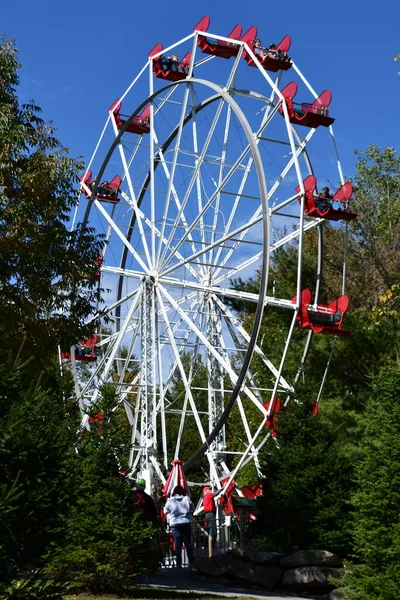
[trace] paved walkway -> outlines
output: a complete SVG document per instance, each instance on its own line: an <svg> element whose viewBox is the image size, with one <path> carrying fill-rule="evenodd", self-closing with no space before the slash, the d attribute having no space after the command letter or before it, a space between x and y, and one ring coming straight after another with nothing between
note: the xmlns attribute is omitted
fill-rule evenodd
<svg viewBox="0 0 400 600"><path fill-rule="evenodd" d="M171 569L161 569L152 577L144 582L143 585L168 590L182 592L192 592L200 595L203 594L227 597L228 598L238 598L242 597L251 598L262 600L268 599L293 600L305 600L296 596L261 590L257 590L239 586L228 586L215 583L211 583L202 578L190 573L189 569L169 568Z"/></svg>

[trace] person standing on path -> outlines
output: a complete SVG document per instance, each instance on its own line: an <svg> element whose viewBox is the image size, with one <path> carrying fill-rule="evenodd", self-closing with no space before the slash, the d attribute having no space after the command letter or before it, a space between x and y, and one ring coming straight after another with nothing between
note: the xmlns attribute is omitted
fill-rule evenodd
<svg viewBox="0 0 400 600"><path fill-rule="evenodd" d="M144 479L138 479L135 486L132 491L128 496L125 502L129 512L132 514L138 514L141 520L145 522L149 522L156 526L158 521L156 508L153 499L145 492L146 482Z"/></svg>
<svg viewBox="0 0 400 600"><path fill-rule="evenodd" d="M172 496L168 499L164 508L164 512L167 516L168 521L174 538L176 558L176 563L177 567L182 567L182 543L185 547L190 565L194 560L193 551L191 543L191 529L192 513L194 509L193 504L182 486L179 485L174 488Z"/></svg>
<svg viewBox="0 0 400 600"><path fill-rule="evenodd" d="M203 495L203 506L205 515L206 525L207 531L212 540L213 545L215 544L216 536L216 511L215 496L210 486L207 486L202 489Z"/></svg>

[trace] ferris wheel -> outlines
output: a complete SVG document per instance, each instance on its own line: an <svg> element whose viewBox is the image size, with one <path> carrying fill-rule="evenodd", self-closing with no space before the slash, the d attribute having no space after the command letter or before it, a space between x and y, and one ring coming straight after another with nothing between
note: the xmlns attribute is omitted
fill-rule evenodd
<svg viewBox="0 0 400 600"><path fill-rule="evenodd" d="M82 411L97 403L100 386L109 381L116 387L119 411L124 409L130 430L129 468L146 479L149 489L162 485L172 460L182 458L188 471L202 456L203 466L198 482L229 486L242 467L251 464L257 477L261 476L259 453L274 430L274 412L293 395L314 333L345 334L341 323L347 307L343 277L342 297L326 305L318 304L323 245L320 234L313 295L302 287L303 248L306 236L321 230L325 220L350 220L356 216L347 209L352 187L344 182L332 129L333 118L329 115L330 91L318 95L292 59L289 35L274 47L259 50L255 26L243 33L239 24L226 36L208 33L209 18L205 16L188 36L165 49L158 43L126 91L111 104L105 125L88 168L81 181L82 195L76 217L105 235L105 245L99 264L102 286L106 291L102 313L108 315L113 327L97 332L96 349L89 377L76 383ZM297 265L292 297L284 297L268 278L270 263L276 252L289 247L296 248ZM342 187L325 206L316 193L318 165L333 158ZM287 312L287 321L271 339L258 339L262 319L274 311ZM286 374L286 364L294 348L293 336L302 329L295 351L299 363L295 374ZM255 280L254 292L245 292L231 283L236 278ZM299 83L306 102L298 106L293 101ZM254 306L249 317L242 319L242 306ZM75 357L72 365L78 379Z"/></svg>

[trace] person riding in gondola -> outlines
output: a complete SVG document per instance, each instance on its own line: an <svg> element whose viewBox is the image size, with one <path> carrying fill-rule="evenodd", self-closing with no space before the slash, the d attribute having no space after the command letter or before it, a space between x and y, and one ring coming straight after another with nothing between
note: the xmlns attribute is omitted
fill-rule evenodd
<svg viewBox="0 0 400 600"><path fill-rule="evenodd" d="M173 54L172 56L165 57L161 57L160 62L161 67L164 72L171 70L172 71L186 73L188 72L188 66L182 66L179 58L177 54Z"/></svg>
<svg viewBox="0 0 400 600"><path fill-rule="evenodd" d="M287 52L283 51L279 48L278 47L277 49L275 44L270 44L270 45L267 51L267 56L268 56L275 59L282 60L289 60L289 58Z"/></svg>
<svg viewBox="0 0 400 600"><path fill-rule="evenodd" d="M257 38L254 42L254 53L261 61L267 54L268 50L261 45L261 40Z"/></svg>
<svg viewBox="0 0 400 600"><path fill-rule="evenodd" d="M317 194L314 198L314 201L316 205L320 210L325 211L329 209L329 208L333 208L332 202L333 198L328 187L324 187L321 192Z"/></svg>
<svg viewBox="0 0 400 600"><path fill-rule="evenodd" d="M97 190L97 194L99 195L106 196L117 196L118 192L118 189L114 187L111 187L109 182L105 180L99 186ZM92 190L93 190L98 180L98 178L96 175L90 184L91 191Z"/></svg>

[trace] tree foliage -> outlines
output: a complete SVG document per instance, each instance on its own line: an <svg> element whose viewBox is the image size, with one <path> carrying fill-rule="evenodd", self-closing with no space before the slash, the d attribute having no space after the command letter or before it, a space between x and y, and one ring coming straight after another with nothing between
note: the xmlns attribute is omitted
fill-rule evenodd
<svg viewBox="0 0 400 600"><path fill-rule="evenodd" d="M54 377L52 387L42 387L40 374L27 383L27 364L22 362L20 357L12 358L10 353L9 358L0 364L0 468L1 473L0 504L0 581L9 581L22 569L37 568L43 565L43 557L51 541L56 537L63 508L63 483L62 470L64 458L74 440L74 431L77 425L75 404L62 399L66 388L59 376Z"/></svg>
<svg viewBox="0 0 400 600"><path fill-rule="evenodd" d="M95 261L101 249L101 242L90 229L78 226L71 230L69 216L78 199L77 182L82 163L71 157L54 135L54 126L40 118L40 108L33 103L19 105L16 87L19 81L19 65L15 42L3 38L0 45L0 252L2 258L0 269L0 345L18 349L22 339L26 339L24 350L27 356L33 352L39 361L60 344L68 345L81 335L84 322L95 311L99 293Z"/></svg>
<svg viewBox="0 0 400 600"><path fill-rule="evenodd" d="M349 522L349 498L352 485L352 469L350 461L341 451L340 431L335 429L319 415L312 417L314 407L306 399L303 404L292 403L285 411L279 414L277 438L272 440L268 455L265 459L265 479L263 483L263 497L259 498L260 519L257 523L257 535L262 534L267 547L280 551L290 551L294 548L305 549L323 548L344 555L349 551L350 543Z"/></svg>
<svg viewBox="0 0 400 600"><path fill-rule="evenodd" d="M354 532L356 564L352 566L347 582L346 598L361 600L396 600L399 594L400 584L400 576L398 566L398 558L400 554L400 475L399 471L400 455L400 367L396 364L386 368L374 381L373 391L368 401L364 417L364 434L361 446L361 458L356 471L356 479L357 487L352 500L354 508Z"/></svg>
<svg viewBox="0 0 400 600"><path fill-rule="evenodd" d="M139 574L151 572L158 564L158 537L151 524L142 522L137 515L131 516L125 508L125 498L131 491L131 487L121 474L118 456L119 447L125 444L124 435L119 434L113 414L116 401L113 385L104 386L99 403L103 411L103 422L101 427L83 433L77 451L73 448L69 450L64 472L64 484L66 508L57 540L52 545L48 570L59 579L73 582L73 589L95 592L108 592L126 589Z"/></svg>

